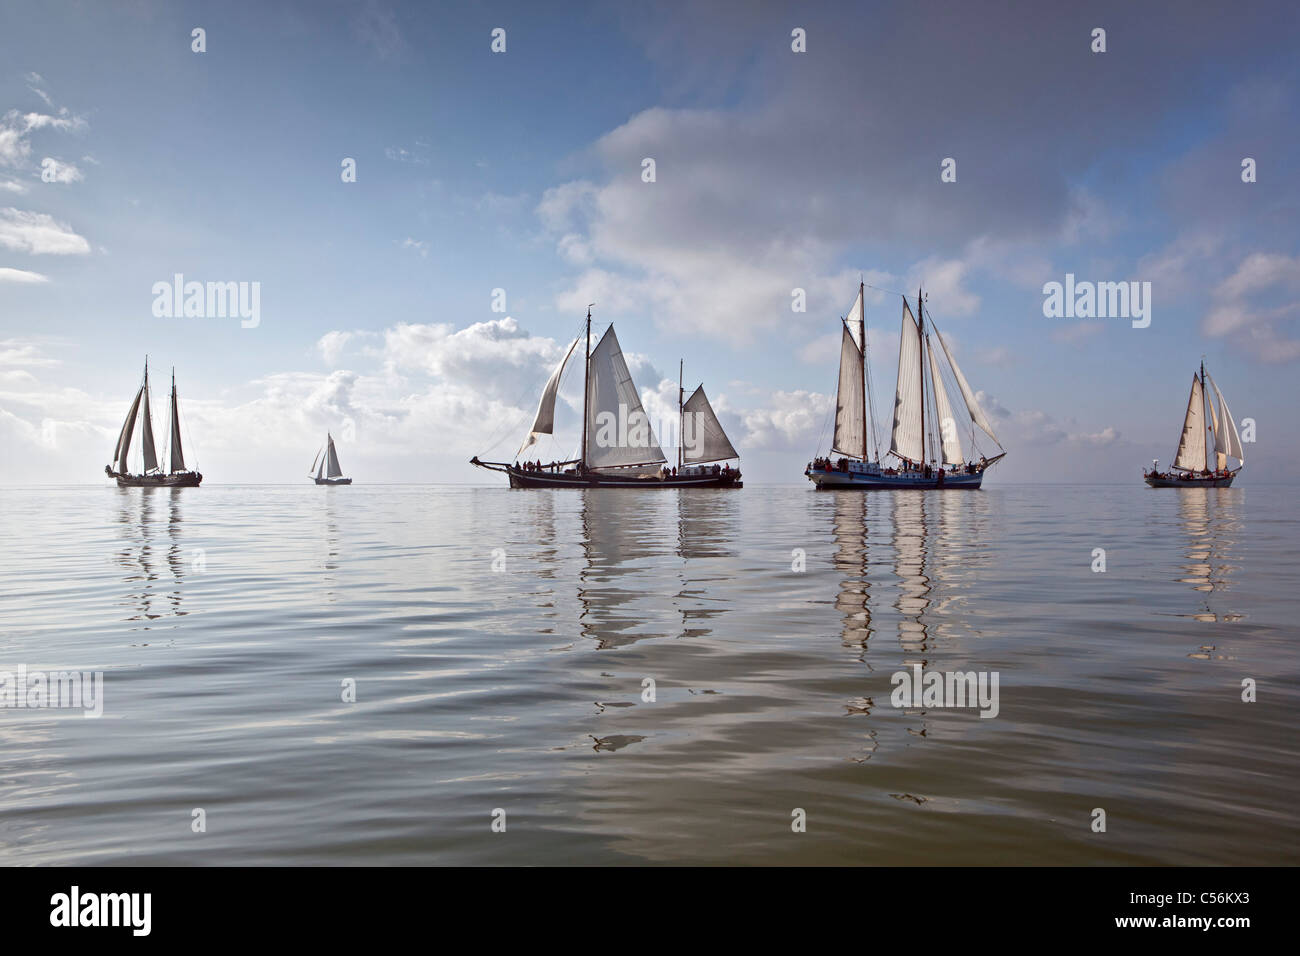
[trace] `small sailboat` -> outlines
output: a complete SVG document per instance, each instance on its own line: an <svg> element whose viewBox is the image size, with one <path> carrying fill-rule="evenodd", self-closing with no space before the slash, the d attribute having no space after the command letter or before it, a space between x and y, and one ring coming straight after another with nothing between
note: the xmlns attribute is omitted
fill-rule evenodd
<svg viewBox="0 0 1300 956"><path fill-rule="evenodd" d="M877 441L866 347L864 283L860 283L858 296L850 313L855 329L843 319L837 400L831 454L808 463L804 473L818 489L899 489L980 488L986 469L1006 455L966 379L932 320L927 329L925 308L919 291L915 318L904 296L898 367L890 448L891 463L882 462ZM998 448L997 454L967 460L961 432L930 336L931 327L967 410L970 447L976 451L975 426L988 436ZM867 439L874 445L874 457Z"/></svg>
<svg viewBox="0 0 1300 956"><path fill-rule="evenodd" d="M565 461L512 463L482 461L475 455L470 464L507 474L512 488L563 487L622 487L627 488L742 487L741 473L728 462L738 456L700 385L687 400L679 377L679 420L682 426L677 468L670 468L652 429L611 324L593 350L591 346L591 311L588 307L586 330L583 429L579 457ZM544 387L533 424L516 457L534 445L540 436L553 434L555 405L564 368L580 339L575 339Z"/></svg>
<svg viewBox="0 0 1300 956"><path fill-rule="evenodd" d="M341 468L332 436L327 431L327 441L317 454L311 466L315 484L320 485L351 485L352 478L343 477Z"/></svg>
<svg viewBox="0 0 1300 956"><path fill-rule="evenodd" d="M1181 437L1172 469L1162 474L1158 469L1158 460L1153 461L1151 470L1142 474L1149 487L1230 487L1236 475L1244 466L1244 453L1236 426L1222 393L1206 371L1202 360L1199 372L1194 374ZM1214 451L1214 468L1210 468L1208 449L1212 446ZM1235 469L1230 468L1227 460L1230 456L1240 462ZM1211 389L1218 401L1217 409L1210 395ZM1207 443L1207 426L1209 430L1209 439Z"/></svg>
<svg viewBox="0 0 1300 956"><path fill-rule="evenodd" d="M168 445L164 458L170 465L165 471L159 464L151 418L148 368L146 359L143 381L134 398L119 435L112 464L105 466L105 474L116 479L118 487L197 487L204 476L196 470L187 469L184 459L179 413L179 404L173 368L170 402ZM138 416L141 424L141 470L133 475L130 470L129 458Z"/></svg>

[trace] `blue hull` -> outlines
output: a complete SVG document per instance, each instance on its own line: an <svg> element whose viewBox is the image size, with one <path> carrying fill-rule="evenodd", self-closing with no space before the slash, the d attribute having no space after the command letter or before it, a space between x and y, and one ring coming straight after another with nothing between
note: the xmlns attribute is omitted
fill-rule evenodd
<svg viewBox="0 0 1300 956"><path fill-rule="evenodd" d="M982 483L983 471L972 474L946 474L941 477L933 474L929 477L914 473L903 473L895 475L877 474L858 472L826 471L807 469L805 474L815 485L818 490L884 490L917 489L921 490L964 489L978 490Z"/></svg>

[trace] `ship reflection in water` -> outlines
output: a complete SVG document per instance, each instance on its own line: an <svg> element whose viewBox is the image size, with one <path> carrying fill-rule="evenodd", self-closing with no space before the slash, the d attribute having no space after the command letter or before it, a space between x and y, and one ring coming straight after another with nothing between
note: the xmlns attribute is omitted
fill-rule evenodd
<svg viewBox="0 0 1300 956"><path fill-rule="evenodd" d="M1116 488L996 487L961 495L939 491L833 492L759 485L736 490L513 492L504 488L365 485L322 496L314 488L209 486L199 495L162 489L11 489L0 517L5 659L104 671L104 720L53 720L41 714L1 713L0 858L7 863L726 863L1136 864L1235 863L1244 844L1256 863L1285 863L1300 839L1293 813L1292 715L1300 704L1293 637L1296 506L1249 488L1180 490L1167 496ZM895 676L918 667L927 673L1000 674L1000 710L986 720L978 708L894 702ZM239 825L210 827L199 855L184 807L239 806ZM1102 805L1113 823L1103 839L1090 830L1091 809ZM509 840L490 835L492 809L507 810ZM1256 705L1240 700L1245 677L1265 689ZM1107 551L1106 573L1090 570L1096 547ZM791 831L796 809L806 814L806 832Z"/></svg>

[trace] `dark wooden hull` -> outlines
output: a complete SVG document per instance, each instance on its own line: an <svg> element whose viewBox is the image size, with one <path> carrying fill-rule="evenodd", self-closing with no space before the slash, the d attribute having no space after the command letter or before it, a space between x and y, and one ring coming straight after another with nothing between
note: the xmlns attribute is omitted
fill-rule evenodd
<svg viewBox="0 0 1300 956"><path fill-rule="evenodd" d="M1225 476L1200 476L1174 477L1163 475L1144 474L1144 480L1147 485L1154 488L1226 488L1231 486L1236 474L1234 472Z"/></svg>
<svg viewBox="0 0 1300 956"><path fill-rule="evenodd" d="M349 485L353 482L351 478L314 478L315 485L325 485L334 486Z"/></svg>
<svg viewBox="0 0 1300 956"><path fill-rule="evenodd" d="M114 476L118 487L198 487L203 479L201 473L193 472L184 472L170 475L146 475L138 476L118 474Z"/></svg>
<svg viewBox="0 0 1300 956"><path fill-rule="evenodd" d="M547 472L526 472L511 468L507 471L511 488L630 488L653 489L678 488L743 488L740 473L735 471L718 475L652 476L619 476L615 474L590 473L584 474L555 474Z"/></svg>

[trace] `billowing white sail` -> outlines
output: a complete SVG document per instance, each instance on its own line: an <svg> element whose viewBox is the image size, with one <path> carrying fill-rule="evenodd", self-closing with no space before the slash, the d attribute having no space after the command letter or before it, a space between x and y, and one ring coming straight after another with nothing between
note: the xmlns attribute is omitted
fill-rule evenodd
<svg viewBox="0 0 1300 956"><path fill-rule="evenodd" d="M848 314L848 323L854 340L860 350L865 351L865 346L861 338L865 330L863 294L861 287L854 303Z"/></svg>
<svg viewBox="0 0 1300 956"><path fill-rule="evenodd" d="M336 478L342 476L342 472L332 437L328 437L327 442L327 455L326 476L330 478Z"/></svg>
<svg viewBox="0 0 1300 956"><path fill-rule="evenodd" d="M142 396L146 392L143 384L135 396L120 433L114 456L114 468L118 473L125 474L129 472L127 464L134 427Z"/></svg>
<svg viewBox="0 0 1300 956"><path fill-rule="evenodd" d="M1234 420L1223 396L1212 376L1207 376L1217 398L1221 412L1220 427L1221 439L1216 437L1216 450L1220 450L1219 445L1220 439L1223 443L1222 452L1229 456L1234 457L1244 462L1244 452Z"/></svg>
<svg viewBox="0 0 1300 956"><path fill-rule="evenodd" d="M899 361L890 451L897 456L915 462L921 462L924 458L921 435L922 389L921 346L919 329L906 301L904 300L900 339Z"/></svg>
<svg viewBox="0 0 1300 956"><path fill-rule="evenodd" d="M542 434L553 434L555 404L563 371L568 360L579 341L575 339L548 380L543 390L535 417L529 434L517 453L516 458L527 448L534 444Z"/></svg>
<svg viewBox="0 0 1300 956"><path fill-rule="evenodd" d="M930 368L933 391L935 396L937 417L941 437L944 463L953 465L964 463L963 450L960 439L960 431L939 372L938 364L927 337L925 348Z"/></svg>
<svg viewBox="0 0 1300 956"><path fill-rule="evenodd" d="M315 475L316 479L321 479L324 477L325 467L325 457L323 453L319 457L320 462Z"/></svg>
<svg viewBox="0 0 1300 956"><path fill-rule="evenodd" d="M738 458L738 454L730 442L701 385L683 405L683 463L696 464Z"/></svg>
<svg viewBox="0 0 1300 956"><path fill-rule="evenodd" d="M591 353L588 377L587 446L584 450L584 461L589 468L604 468L627 465L661 463L666 459L651 429L612 326Z"/></svg>
<svg viewBox="0 0 1300 956"><path fill-rule="evenodd" d="M143 425L142 438L143 469L146 473L157 470L158 465L153 432L152 428L148 389L146 384L143 402Z"/></svg>
<svg viewBox="0 0 1300 956"><path fill-rule="evenodd" d="M1207 464L1203 391L1200 379L1194 374L1183 430L1174 464L1176 468L1199 472L1205 470Z"/></svg>
<svg viewBox="0 0 1300 956"><path fill-rule="evenodd" d="M996 443L1001 447L991 425L986 417L959 366L955 361L941 333L935 330L962 395L972 421L980 428Z"/></svg>
<svg viewBox="0 0 1300 956"><path fill-rule="evenodd" d="M1221 470L1226 468L1225 441L1220 420L1220 414L1207 390L1205 394L1208 411L1209 421L1215 456L1215 470Z"/></svg>
<svg viewBox="0 0 1300 956"><path fill-rule="evenodd" d="M849 325L845 323L843 330L837 401L832 450L840 454L865 458L865 438L863 376L863 356L851 333Z"/></svg>
<svg viewBox="0 0 1300 956"><path fill-rule="evenodd" d="M186 471L184 459L179 419L178 398L174 381L173 380L171 399L170 432L169 448L170 452L170 470L173 473Z"/></svg>

